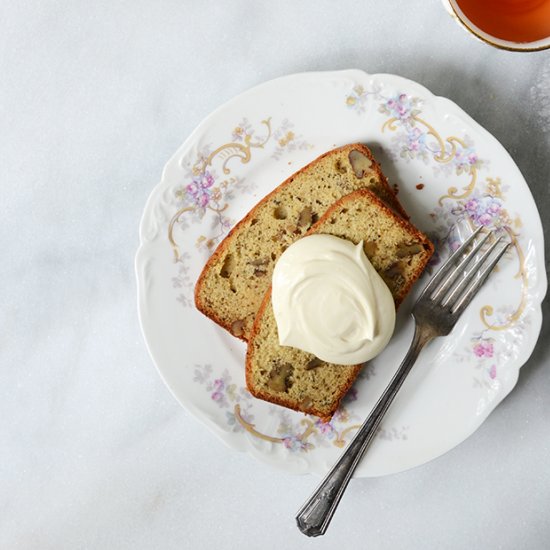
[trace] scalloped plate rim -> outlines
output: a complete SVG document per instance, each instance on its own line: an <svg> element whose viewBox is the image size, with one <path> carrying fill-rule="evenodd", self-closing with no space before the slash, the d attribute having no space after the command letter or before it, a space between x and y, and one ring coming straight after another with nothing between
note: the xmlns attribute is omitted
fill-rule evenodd
<svg viewBox="0 0 550 550"><path fill-rule="evenodd" d="M160 377L178 403L209 430L230 449L245 453L264 463L284 471L295 474L310 474L324 475L325 469L321 470L310 465L308 470L302 469L280 460L276 457L260 452L245 440L237 444L233 433L222 429L218 424L209 418L191 402L183 402L178 396L167 380L155 357L146 334L144 312L143 281L141 275L141 259L151 242L144 238L144 230L148 214L155 199L167 183L167 174L172 166L192 145L196 138L219 114L249 95L254 95L265 88L284 80L314 77L342 77L359 75L363 78L396 80L421 92L423 99L443 105L461 120L474 127L484 138L495 141L521 174L513 158L500 141L451 99L435 94L423 85L409 78L389 73L368 73L360 69L346 69L334 71L307 71L280 76L263 82L247 89L226 101L205 116L164 165L160 180L153 188L147 198L139 224L139 237L140 241L135 257L134 266L137 282L138 320L147 351ZM497 400L493 406L480 417L480 422L448 449L432 456L429 460L417 465L401 469L392 473L400 473L417 468L450 452L471 436L516 386L521 368L527 363L535 348L542 326L542 303L546 295L548 283L545 268L538 273L537 284L530 294L538 299L533 305L529 336L522 344L522 358L517 360L518 364L513 382L509 386L509 390ZM538 236L540 244L537 248L538 264L544 266L544 235L540 223ZM525 200L529 200L538 214L538 210L529 186L522 175L526 189ZM373 475L366 474L360 477L380 477L377 474Z"/></svg>

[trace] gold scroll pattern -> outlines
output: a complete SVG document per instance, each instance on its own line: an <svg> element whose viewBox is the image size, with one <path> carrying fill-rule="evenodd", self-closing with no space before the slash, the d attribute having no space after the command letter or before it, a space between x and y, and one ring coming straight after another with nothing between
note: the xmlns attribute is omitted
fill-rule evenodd
<svg viewBox="0 0 550 550"><path fill-rule="evenodd" d="M513 312L507 316L507 320L501 324L492 323L487 317L494 315L494 307L490 305L484 305L480 311L480 318L486 328L495 331L503 331L514 325L520 318L526 306L527 300L528 276L525 264L525 256L516 234L510 226L504 224L503 228L509 236L512 247L518 259L519 267L518 271L514 278L521 278L521 295L520 302ZM467 145L463 139L453 136L443 138L433 126L416 114L411 114L410 119L415 124L419 124L425 128L426 134L434 138L438 145L439 151L434 153L433 160L441 164L451 163L460 147L466 149ZM465 172L469 177L469 182L460 190L454 186L449 187L446 194L441 196L438 201L441 206L445 200L450 199L458 201L468 198L474 190L478 181L478 168L473 165ZM488 186L491 190L493 197L504 199L500 190L500 178L487 178ZM382 126L382 133L386 130L393 131L398 131L398 117L390 117Z"/></svg>
<svg viewBox="0 0 550 550"><path fill-rule="evenodd" d="M249 433L265 441L280 444L284 444L290 437L296 440L302 449L306 451L315 447L307 440L310 436L319 434L315 422L307 418L301 419L300 424L305 427L301 433L287 437L275 437L264 434L258 431L252 423L246 421L241 414L240 407L237 403L234 408L234 414L236 419L243 428ZM335 431L335 438L332 444L340 448L344 447L347 442L345 438L348 434L357 430L361 424L354 424L340 431Z"/></svg>
<svg viewBox="0 0 550 550"><path fill-rule="evenodd" d="M229 175L231 171L228 164L231 159L240 159L241 164L246 164L252 159L252 149L263 149L272 137L271 120L271 116L260 123L265 126L267 133L261 140L253 140L251 134L246 134L243 139L243 144L235 141L224 144L218 147L204 158L199 158L193 166L192 171L194 175L199 175L204 173L208 167L212 165L215 160L222 161L222 170L225 175ZM168 240L172 248L174 255L174 261L178 262L181 257L179 248L174 238L174 228L184 213L194 212L199 208L195 205L185 205L176 212L172 217L168 226ZM226 203L220 206L208 204L205 208L219 215L227 209L229 205ZM228 178L221 183L222 187L227 187L236 182L236 178Z"/></svg>

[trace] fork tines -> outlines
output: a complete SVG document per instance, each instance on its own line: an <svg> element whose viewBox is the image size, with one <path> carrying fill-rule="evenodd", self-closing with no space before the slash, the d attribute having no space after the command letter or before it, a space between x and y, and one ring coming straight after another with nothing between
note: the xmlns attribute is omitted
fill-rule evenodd
<svg viewBox="0 0 550 550"><path fill-rule="evenodd" d="M459 317L483 284L500 259L508 249L510 242L501 245L503 237L496 237L496 231L486 232L479 241L475 242L476 238L481 234L483 228L479 226L447 260L428 284L422 293L421 298L427 298L434 304L449 310L455 317ZM480 257L478 257L482 248L492 235L495 240ZM465 251L474 243L470 251L465 255ZM493 253L501 246L495 255Z"/></svg>

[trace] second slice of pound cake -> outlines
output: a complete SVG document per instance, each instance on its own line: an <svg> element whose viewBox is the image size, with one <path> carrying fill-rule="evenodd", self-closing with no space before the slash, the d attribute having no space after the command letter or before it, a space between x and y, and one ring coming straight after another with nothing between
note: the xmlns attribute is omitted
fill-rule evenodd
<svg viewBox="0 0 550 550"><path fill-rule="evenodd" d="M258 203L231 231L217 248L203 269L195 288L195 304L200 311L239 338L247 340L263 297L270 285L274 265L278 258L287 247L306 233L334 202L357 189L368 188L402 217L407 217L368 148L360 144L352 144L327 152L294 174Z"/></svg>
<svg viewBox="0 0 550 550"><path fill-rule="evenodd" d="M323 362L310 353L279 344L278 331L271 300L271 288L266 293L258 313L249 339L246 362L246 380L249 391L256 397L327 420L331 418L359 373L361 365L339 365ZM310 230L308 234L327 234L342 238L357 244L362 241L365 254L391 291L396 307L400 304L423 271L433 252L433 244L410 223L397 215L383 202L368 190L358 190L342 198L331 207Z"/></svg>

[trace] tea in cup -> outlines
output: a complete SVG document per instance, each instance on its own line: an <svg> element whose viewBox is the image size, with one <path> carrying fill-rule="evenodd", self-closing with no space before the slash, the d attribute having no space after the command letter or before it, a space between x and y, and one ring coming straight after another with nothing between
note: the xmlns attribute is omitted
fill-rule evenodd
<svg viewBox="0 0 550 550"><path fill-rule="evenodd" d="M505 49L517 51L532 51L550 48L550 0L443 0L450 12L456 18L463 27L480 39L494 46Z"/></svg>

